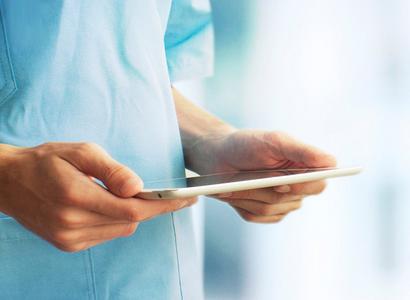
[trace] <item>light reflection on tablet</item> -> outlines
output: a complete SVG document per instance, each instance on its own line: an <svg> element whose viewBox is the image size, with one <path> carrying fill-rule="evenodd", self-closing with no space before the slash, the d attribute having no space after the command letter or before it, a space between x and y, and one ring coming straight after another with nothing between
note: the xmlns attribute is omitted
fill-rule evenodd
<svg viewBox="0 0 410 300"><path fill-rule="evenodd" d="M224 183L241 181L265 178L306 173L335 169L333 168L306 168L302 169L285 169L245 171L213 174L190 177L176 178L172 179L149 181L144 181L144 188L149 189L171 189L188 187L192 187Z"/></svg>

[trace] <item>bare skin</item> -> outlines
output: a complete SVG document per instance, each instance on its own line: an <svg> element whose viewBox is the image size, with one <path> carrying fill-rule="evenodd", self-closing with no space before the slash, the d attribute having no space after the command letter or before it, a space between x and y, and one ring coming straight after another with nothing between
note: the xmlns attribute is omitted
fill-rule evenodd
<svg viewBox="0 0 410 300"><path fill-rule="evenodd" d="M312 146L303 143L281 132L272 132L252 130L237 130L189 102L174 89L174 98L177 104L177 109L183 141L185 157L187 167L201 174L247 170L266 169L335 167L336 163L334 157ZM219 195L214 195L217 199L229 203L239 214L245 220L258 223L274 223L279 221L290 212L300 208L302 201L306 196L318 194L324 190L326 185L324 181L312 182L272 188L250 190ZM182 106L185 110L178 110Z"/></svg>
<svg viewBox="0 0 410 300"><path fill-rule="evenodd" d="M162 214L179 210L195 203L196 198L169 200L146 200L133 197L141 191L143 184L140 178L130 169L114 160L100 147L91 143L48 143L35 147L23 148L0 144L0 211L14 218L25 227L63 251L73 252L80 251L116 238L128 236L134 233L139 223ZM313 147L297 141L283 133L275 132L251 131L237 130L193 104L174 89L173 93L178 117L187 168L200 173L267 168L306 167L331 167L336 164L333 157ZM305 196L320 193L325 187L324 181L310 183L246 191L216 196L219 200L229 203L244 219L252 222L267 223L278 222L288 213L300 207L301 201ZM95 182L94 178L104 183L105 188Z"/></svg>
<svg viewBox="0 0 410 300"><path fill-rule="evenodd" d="M19 148L0 144L0 210L16 219L22 225L63 251L72 252L80 251L112 239L128 236L134 233L139 223L159 215L177 210L195 203L197 199L184 199L172 201L156 201L133 198L142 188L143 182L133 171L115 161L100 147L94 144L86 143L50 143L31 148ZM108 190L96 183L92 178L97 178L104 183Z"/></svg>

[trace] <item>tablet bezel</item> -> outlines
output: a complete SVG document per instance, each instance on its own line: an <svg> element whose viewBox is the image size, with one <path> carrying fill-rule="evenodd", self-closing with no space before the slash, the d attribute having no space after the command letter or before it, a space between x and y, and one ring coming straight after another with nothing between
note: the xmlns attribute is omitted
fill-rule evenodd
<svg viewBox="0 0 410 300"><path fill-rule="evenodd" d="M198 186L194 187L173 188L155 189L144 189L135 197L146 199L175 199L191 197L203 195L212 195L231 192L253 189L263 188L300 183L319 180L330 178L355 175L362 171L362 167L349 167L347 168L339 168L325 169L309 173L293 174L265 178L246 180Z"/></svg>

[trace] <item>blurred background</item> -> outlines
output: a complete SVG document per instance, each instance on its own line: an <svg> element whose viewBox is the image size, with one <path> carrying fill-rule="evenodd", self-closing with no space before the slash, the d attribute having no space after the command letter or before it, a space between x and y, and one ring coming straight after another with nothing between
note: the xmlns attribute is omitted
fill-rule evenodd
<svg viewBox="0 0 410 300"><path fill-rule="evenodd" d="M334 154L338 159L340 166L363 165L366 171L359 176L332 180L322 195L306 199L301 210L291 214L280 223L272 225L257 225L244 222L227 205L205 198L197 212L197 228L199 243L203 250L206 299L299 300L343 299L356 300L410 300L410 183L409 179L410 151L410 0L214 0L213 4L216 40L216 65L215 76L202 82L187 82L179 86L187 95L198 100L200 104L215 114L241 128L259 128L284 131Z"/></svg>

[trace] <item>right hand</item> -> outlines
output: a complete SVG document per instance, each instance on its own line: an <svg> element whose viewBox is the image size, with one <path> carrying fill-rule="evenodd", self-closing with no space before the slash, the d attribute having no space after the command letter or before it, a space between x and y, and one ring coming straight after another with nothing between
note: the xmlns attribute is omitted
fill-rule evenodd
<svg viewBox="0 0 410 300"><path fill-rule="evenodd" d="M86 249L109 240L134 234L139 222L149 219L161 214L179 210L196 202L196 198L192 198L173 200L146 200L133 197L142 190L142 181L133 171L117 162L112 158L98 145L87 143L50 143L31 148L19 148L7 145L0 145L0 211L14 218L25 227L63 251L74 252ZM99 179L106 186L108 190L95 182L93 178Z"/></svg>

